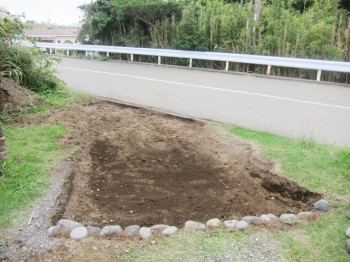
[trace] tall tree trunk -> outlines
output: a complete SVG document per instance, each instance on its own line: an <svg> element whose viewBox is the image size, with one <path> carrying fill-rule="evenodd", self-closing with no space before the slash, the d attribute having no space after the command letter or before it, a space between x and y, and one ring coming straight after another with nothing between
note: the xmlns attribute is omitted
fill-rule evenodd
<svg viewBox="0 0 350 262"><path fill-rule="evenodd" d="M256 52L256 26L257 26L259 22L261 17L262 7L262 0L255 0L254 11L254 20L253 35L254 53Z"/></svg>
<svg viewBox="0 0 350 262"><path fill-rule="evenodd" d="M254 28L254 33L256 29L256 26L260 20L261 16L262 6L262 0L255 0L254 11L254 23L255 21Z"/></svg>
<svg viewBox="0 0 350 262"><path fill-rule="evenodd" d="M0 160L2 160L6 159L6 150L5 139L2 127L0 125Z"/></svg>

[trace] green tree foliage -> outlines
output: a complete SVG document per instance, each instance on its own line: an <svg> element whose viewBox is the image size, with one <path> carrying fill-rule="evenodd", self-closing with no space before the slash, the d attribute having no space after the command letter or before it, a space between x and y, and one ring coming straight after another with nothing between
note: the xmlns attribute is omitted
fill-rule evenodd
<svg viewBox="0 0 350 262"><path fill-rule="evenodd" d="M12 18L6 18L1 20L0 21L0 74L3 76L10 77L17 81L20 84L36 92L48 92L56 89L59 80L53 75L52 63L56 60L41 52L40 49L21 46L17 41L20 40L23 28L23 24L18 19Z"/></svg>
<svg viewBox="0 0 350 262"><path fill-rule="evenodd" d="M262 16L258 23L254 23L254 0L156 0L99 0L85 5L81 6L84 16L80 38L81 42L87 35L90 43L97 43L111 45L170 48L189 50L225 52L322 59L344 61L350 61L350 16L344 0L263 0Z"/></svg>
<svg viewBox="0 0 350 262"><path fill-rule="evenodd" d="M87 34L90 42L96 42L104 44L143 46L149 46L151 41L151 32L154 26L168 20L179 20L182 14L183 6L177 1L149 0L140 1L134 0L100 0L84 5L80 7L84 13L84 22L79 36L80 42L85 40Z"/></svg>

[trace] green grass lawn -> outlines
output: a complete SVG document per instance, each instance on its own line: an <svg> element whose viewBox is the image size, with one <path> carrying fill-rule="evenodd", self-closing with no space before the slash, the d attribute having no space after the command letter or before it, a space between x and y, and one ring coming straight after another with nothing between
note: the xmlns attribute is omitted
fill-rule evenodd
<svg viewBox="0 0 350 262"><path fill-rule="evenodd" d="M6 161L0 161L0 171L2 174L0 177L0 229L9 226L18 213L32 203L34 199L41 195L44 189L48 187L49 183L49 178L47 175L50 169L71 153L61 150L59 142L60 137L68 130L65 124L53 125L46 124L40 125L31 125L21 128L13 127L10 121L19 116L23 117L30 116L34 116L49 112L57 108L67 108L74 102L81 101L85 101L92 98L89 96L71 91L62 84L56 91L48 94L34 95L43 102L38 105L31 105L22 109L22 111L14 115L3 115L0 120L5 123L4 127L8 156Z"/></svg>
<svg viewBox="0 0 350 262"><path fill-rule="evenodd" d="M9 126L5 127L5 134L7 145L7 149L8 155L7 160L1 162L1 170L3 174L0 178L0 228L6 227L11 223L17 212L29 205L36 197L40 196L43 191L49 184L49 180L47 174L50 168L54 166L68 154L60 149L59 138L67 131L67 127L63 124L58 125L49 125L29 126L21 128L13 128Z"/></svg>

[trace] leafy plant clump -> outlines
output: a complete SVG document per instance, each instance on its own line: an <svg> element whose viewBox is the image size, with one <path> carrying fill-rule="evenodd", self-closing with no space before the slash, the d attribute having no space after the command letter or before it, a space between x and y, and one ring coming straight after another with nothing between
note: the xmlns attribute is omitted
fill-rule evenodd
<svg viewBox="0 0 350 262"><path fill-rule="evenodd" d="M0 21L0 74L3 76L12 78L19 84L26 87L31 90L40 93L45 93L53 91L56 89L60 81L54 74L52 66L57 59L50 57L46 54L42 53L39 49L32 47L26 47L19 44L21 37L23 26L20 20L13 18L6 18Z"/></svg>

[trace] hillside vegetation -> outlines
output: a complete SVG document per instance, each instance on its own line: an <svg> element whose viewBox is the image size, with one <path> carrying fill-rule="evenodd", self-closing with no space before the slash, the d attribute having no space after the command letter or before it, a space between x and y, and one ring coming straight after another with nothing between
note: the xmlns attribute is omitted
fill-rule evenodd
<svg viewBox="0 0 350 262"><path fill-rule="evenodd" d="M166 48L188 50L226 52L321 59L343 61L350 61L350 18L347 1L333 0L264 0L260 21L254 22L254 0L239 0L233 1L213 0L209 1L203 0L147 0L143 1L133 0L103 0L81 6L84 15L80 37L81 42L89 38L88 42L109 45ZM313 72L274 68L276 74L314 78ZM235 70L260 72L265 68L243 65L235 65ZM347 74L325 75L326 80L339 81L349 81ZM222 67L220 63L209 63L211 67ZM209 66L201 64L197 66Z"/></svg>
<svg viewBox="0 0 350 262"><path fill-rule="evenodd" d="M57 59L51 57L43 53L39 49L32 47L26 47L19 44L19 40L22 39L23 28L23 23L17 18L8 17L0 20L0 78L4 76L15 80L19 84L33 91L41 93L54 91L58 86L60 81L54 74L52 65Z"/></svg>

